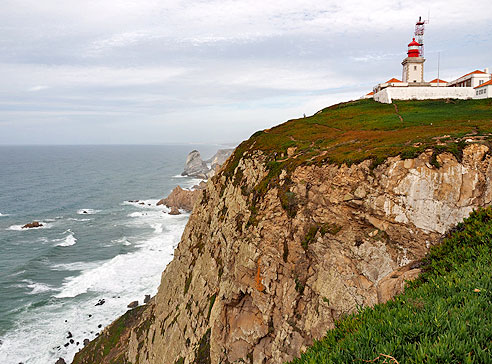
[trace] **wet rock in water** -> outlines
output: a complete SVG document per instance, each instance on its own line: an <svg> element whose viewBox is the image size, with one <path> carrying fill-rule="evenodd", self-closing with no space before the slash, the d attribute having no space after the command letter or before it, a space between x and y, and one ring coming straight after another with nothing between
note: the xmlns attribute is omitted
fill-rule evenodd
<svg viewBox="0 0 492 364"><path fill-rule="evenodd" d="M73 337L72 333L69 331L68 331L67 335L67 339L69 339Z"/></svg>
<svg viewBox="0 0 492 364"><path fill-rule="evenodd" d="M140 202L139 205L145 205L145 203L144 202Z"/></svg>
<svg viewBox="0 0 492 364"><path fill-rule="evenodd" d="M149 302L151 297L150 295L145 295L144 302L145 304Z"/></svg>
<svg viewBox="0 0 492 364"><path fill-rule="evenodd" d="M100 306L104 304L105 303L105 299L101 299L94 305L96 306Z"/></svg>
<svg viewBox="0 0 492 364"><path fill-rule="evenodd" d="M42 224L37 221L33 221L33 222L26 224L23 226L22 227L23 229L32 228L36 228L41 227L44 225Z"/></svg>
<svg viewBox="0 0 492 364"><path fill-rule="evenodd" d="M174 206L170 209L172 210L167 214L172 215L179 215L182 213L180 213L178 208Z"/></svg>
<svg viewBox="0 0 492 364"><path fill-rule="evenodd" d="M68 341L67 343L64 344L64 347L68 347L69 345Z"/></svg>
<svg viewBox="0 0 492 364"><path fill-rule="evenodd" d="M100 324L99 323L98 328L101 328L102 326L102 324Z"/></svg>
<svg viewBox="0 0 492 364"><path fill-rule="evenodd" d="M81 213L86 214L87 214L89 213L85 210Z"/></svg>
<svg viewBox="0 0 492 364"><path fill-rule="evenodd" d="M79 344L79 342L76 342L77 347Z"/></svg>
<svg viewBox="0 0 492 364"><path fill-rule="evenodd" d="M56 362L55 364L66 364L66 362L63 358L59 358Z"/></svg>
<svg viewBox="0 0 492 364"><path fill-rule="evenodd" d="M74 344L74 339L70 339L69 342L70 340L70 344Z"/></svg>
<svg viewBox="0 0 492 364"><path fill-rule="evenodd" d="M83 340L83 345L86 346L90 343L90 340L86 338L86 339Z"/></svg>
<svg viewBox="0 0 492 364"><path fill-rule="evenodd" d="M138 307L138 301L133 301L126 306L129 308L133 308Z"/></svg>
<svg viewBox="0 0 492 364"><path fill-rule="evenodd" d="M91 318L92 316L92 314L88 314L88 317Z"/></svg>

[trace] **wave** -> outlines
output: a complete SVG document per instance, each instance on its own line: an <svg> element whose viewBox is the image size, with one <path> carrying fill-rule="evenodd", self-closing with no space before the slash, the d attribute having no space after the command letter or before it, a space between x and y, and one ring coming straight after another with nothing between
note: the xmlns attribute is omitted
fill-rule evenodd
<svg viewBox="0 0 492 364"><path fill-rule="evenodd" d="M111 240L112 243L121 244L125 245L126 246L132 245L131 244L128 240L126 236L124 237L123 237L119 239L117 239Z"/></svg>
<svg viewBox="0 0 492 364"><path fill-rule="evenodd" d="M90 221L93 219L87 218L68 218L67 220L71 221L75 221L82 222Z"/></svg>
<svg viewBox="0 0 492 364"><path fill-rule="evenodd" d="M27 283L25 287L32 289L32 291L28 293L28 294L32 295L56 290L55 288L43 283L35 282L31 280L26 279L26 280L21 281Z"/></svg>
<svg viewBox="0 0 492 364"><path fill-rule="evenodd" d="M96 268L100 266L101 262L75 262L71 263L67 263L55 264L50 267L52 270L61 271L82 271Z"/></svg>
<svg viewBox="0 0 492 364"><path fill-rule="evenodd" d="M0 217L6 217L11 215L8 214L4 214L0 213Z"/></svg>
<svg viewBox="0 0 492 364"><path fill-rule="evenodd" d="M133 200L125 201L121 204L123 205L127 205L134 206L140 208L155 208L157 205L158 199L147 199L145 200Z"/></svg>
<svg viewBox="0 0 492 364"><path fill-rule="evenodd" d="M102 210L90 209L79 209L77 212L77 214L82 215L90 215L95 214L101 211Z"/></svg>
<svg viewBox="0 0 492 364"><path fill-rule="evenodd" d="M75 244L76 244L77 240L75 237L73 232L69 229L68 230L64 232L69 234L65 237L66 238L52 240L56 242L59 241L61 241L62 242L56 245L57 246L64 247L71 246Z"/></svg>

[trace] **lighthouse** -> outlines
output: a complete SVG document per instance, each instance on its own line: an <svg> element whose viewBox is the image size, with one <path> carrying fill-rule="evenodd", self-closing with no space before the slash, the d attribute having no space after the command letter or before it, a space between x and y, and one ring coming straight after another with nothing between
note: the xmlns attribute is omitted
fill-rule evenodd
<svg viewBox="0 0 492 364"><path fill-rule="evenodd" d="M402 81L410 85L413 83L424 83L423 76L425 59L421 56L420 51L421 44L414 39L408 44L408 48L407 57L402 61L403 68Z"/></svg>

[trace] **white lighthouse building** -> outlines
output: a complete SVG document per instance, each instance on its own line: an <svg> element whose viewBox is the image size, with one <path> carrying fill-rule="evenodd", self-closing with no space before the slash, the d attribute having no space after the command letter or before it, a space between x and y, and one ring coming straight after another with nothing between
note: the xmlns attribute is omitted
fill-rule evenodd
<svg viewBox="0 0 492 364"><path fill-rule="evenodd" d="M407 57L403 60L402 65L403 65L402 82L407 83L420 83L420 84L424 82L424 66L425 58L421 57L419 49L420 44L413 38L412 42L408 44L408 50Z"/></svg>
<svg viewBox="0 0 492 364"><path fill-rule="evenodd" d="M477 70L469 73L451 82L447 82L437 78L429 82L425 82L424 75L423 38L425 21L419 19L415 28L415 36L408 45L407 57L403 61L402 80L392 78L385 82L375 86L372 92L362 97L365 98L374 98L377 102L390 103L394 100L414 100L437 99L462 99L485 98L492 97L492 76L487 68L482 71Z"/></svg>

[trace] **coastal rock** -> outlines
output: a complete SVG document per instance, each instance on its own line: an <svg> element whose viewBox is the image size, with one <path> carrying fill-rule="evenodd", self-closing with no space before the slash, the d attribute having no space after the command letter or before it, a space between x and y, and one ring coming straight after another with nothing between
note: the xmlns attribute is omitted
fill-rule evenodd
<svg viewBox="0 0 492 364"><path fill-rule="evenodd" d="M171 207L171 212L170 210L169 215L178 215L182 214L180 213L178 208L176 206L172 206L174 207Z"/></svg>
<svg viewBox="0 0 492 364"><path fill-rule="evenodd" d="M202 190L184 190L178 185L170 194L167 198L161 199L156 205L164 205L170 208L182 209L188 211L192 211L194 203L198 197L200 197L202 193Z"/></svg>
<svg viewBox="0 0 492 364"><path fill-rule="evenodd" d="M492 158L486 145L473 144L466 147L459 161L451 154L443 153L436 156L429 150L412 159L389 158L375 168L370 160L350 165L321 164L303 165L282 173L260 198L255 194L261 181L269 175L268 158L261 152L250 149L235 163L233 171L224 169L207 183L206 189L197 200L172 261L163 272L158 293L148 304L133 311L136 315L123 317L128 322L118 344L111 348L101 364L109 363L111 358L120 357L129 362L142 364L248 362L267 364L289 362L333 327L338 319L363 307L386 301L404 288L404 282L418 276L419 268L411 262L419 261L445 232L478 207L492 203ZM74 364L90 364L91 352L102 351L97 341L76 355ZM431 158L437 159L440 169L430 164Z"/></svg>
<svg viewBox="0 0 492 364"><path fill-rule="evenodd" d="M38 228L43 226L43 224L38 222L39 221L33 221L33 222L26 224L23 226L22 227L23 229L34 228Z"/></svg>
<svg viewBox="0 0 492 364"><path fill-rule="evenodd" d="M209 171L209 169L206 162L203 161L200 154L198 150L194 150L188 154L185 164L185 168L181 175L185 176L189 176L207 179L206 175Z"/></svg>
<svg viewBox="0 0 492 364"><path fill-rule="evenodd" d="M55 363L56 364L66 364L65 360L63 358L59 358Z"/></svg>
<svg viewBox="0 0 492 364"><path fill-rule="evenodd" d="M87 346L90 342L90 340L86 338L86 339L83 340L83 343L84 347Z"/></svg>
<svg viewBox="0 0 492 364"><path fill-rule="evenodd" d="M138 301L134 301L130 302L127 306L127 307L133 309L131 308L135 308L138 307L139 303L138 305Z"/></svg>
<svg viewBox="0 0 492 364"><path fill-rule="evenodd" d="M211 170L216 171L217 168L223 165L235 149L231 148L233 149L219 149L213 157L206 161L206 162L211 164Z"/></svg>
<svg viewBox="0 0 492 364"><path fill-rule="evenodd" d="M146 305L150 300L151 296L149 295L145 295L144 302Z"/></svg>
<svg viewBox="0 0 492 364"><path fill-rule="evenodd" d="M99 299L99 301L94 305L96 306L100 306L104 304L105 303L105 299Z"/></svg>

